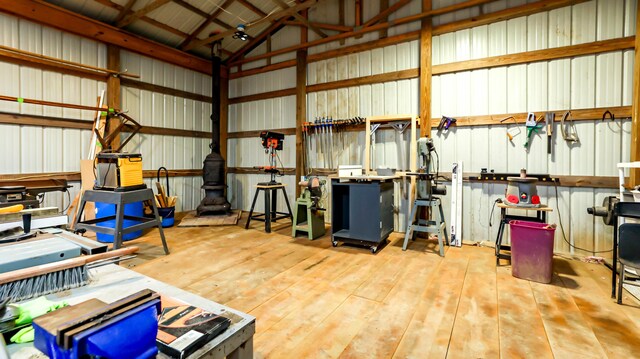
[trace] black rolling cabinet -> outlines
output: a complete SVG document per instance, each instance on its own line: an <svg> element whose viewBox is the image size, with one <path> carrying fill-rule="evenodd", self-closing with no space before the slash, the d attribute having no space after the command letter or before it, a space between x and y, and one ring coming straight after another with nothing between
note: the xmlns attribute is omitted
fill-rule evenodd
<svg viewBox="0 0 640 359"><path fill-rule="evenodd" d="M332 227L332 243L334 247L338 245L338 241L370 247L372 253L376 253L379 246L389 235L393 230L393 181L394 177L374 177L365 179L359 178L351 178L347 180L338 178L331 179L332 189L331 201L332 217L331 221Z"/></svg>

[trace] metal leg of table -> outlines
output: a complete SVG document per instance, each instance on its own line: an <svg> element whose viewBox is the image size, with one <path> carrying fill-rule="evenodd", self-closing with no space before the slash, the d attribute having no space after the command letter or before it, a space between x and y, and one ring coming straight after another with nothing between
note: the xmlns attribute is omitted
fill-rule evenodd
<svg viewBox="0 0 640 359"><path fill-rule="evenodd" d="M440 199L438 199L438 205L439 209L440 221L441 223L445 223L445 219L443 211L442 204ZM443 232L445 240L447 245L450 245L450 243L447 231L447 226L445 225L443 229Z"/></svg>
<svg viewBox="0 0 640 359"><path fill-rule="evenodd" d="M402 250L406 251L408 244L409 240L412 236L413 232L413 224L414 220L417 210L418 206L416 201L414 201L410 215L408 221L404 240Z"/></svg>
<svg viewBox="0 0 640 359"><path fill-rule="evenodd" d="M115 223L115 232L113 238L113 249L119 249L122 245L122 237L124 217L124 205L122 200L122 196L119 196L118 203L115 204L116 208L115 210L116 214Z"/></svg>
<svg viewBox="0 0 640 359"><path fill-rule="evenodd" d="M163 231L161 218L154 200L149 201L151 202L154 214L155 217L158 225L157 225L162 242L164 251L166 255L170 254L164 233Z"/></svg>
<svg viewBox="0 0 640 359"><path fill-rule="evenodd" d="M277 217L277 189L271 189L267 191L271 192L270 193L271 199L271 211L272 221L276 223Z"/></svg>
<svg viewBox="0 0 640 359"><path fill-rule="evenodd" d="M265 232L270 234L271 230L271 218L270 207L271 209L270 200L271 190L269 189L265 189L264 203L265 219Z"/></svg>
<svg viewBox="0 0 640 359"><path fill-rule="evenodd" d="M249 227L250 222L253 215L253 213L255 206L260 190L258 189L256 189L254 197L252 203L247 221L245 225L245 229L248 229Z"/></svg>
<svg viewBox="0 0 640 359"><path fill-rule="evenodd" d="M613 237L612 270L612 285L611 298L616 298L616 277L617 265L618 255L617 251L618 241L618 217L614 215L614 228Z"/></svg>
<svg viewBox="0 0 640 359"><path fill-rule="evenodd" d="M85 196L81 196L81 200L76 216L74 224L80 223L81 221L81 217L84 210L85 209L86 201L84 197Z"/></svg>
<svg viewBox="0 0 640 359"><path fill-rule="evenodd" d="M253 337L251 337L236 349L230 353L227 357L227 359L252 359L253 357Z"/></svg>

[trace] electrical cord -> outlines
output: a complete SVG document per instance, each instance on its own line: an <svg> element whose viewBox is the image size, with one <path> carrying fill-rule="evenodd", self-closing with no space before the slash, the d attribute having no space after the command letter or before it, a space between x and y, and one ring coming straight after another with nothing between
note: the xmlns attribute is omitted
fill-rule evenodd
<svg viewBox="0 0 640 359"><path fill-rule="evenodd" d="M277 174L277 175L281 177L285 176L284 171L284 166L282 161L281 160L277 151L275 151L276 157L277 159L280 163L282 170L282 172Z"/></svg>
<svg viewBox="0 0 640 359"><path fill-rule="evenodd" d="M67 194L67 205L63 210L59 212L59 214L63 214L68 210L71 205L71 202L70 193L68 189L65 191Z"/></svg>
<svg viewBox="0 0 640 359"><path fill-rule="evenodd" d="M560 211L557 181L554 181L555 193L556 210L558 211L558 220L562 234L563 240L572 248L583 251L588 252L595 254L612 252L614 249L599 251L595 251L582 248L575 245L571 243L567 239L562 221L562 217Z"/></svg>
<svg viewBox="0 0 640 359"><path fill-rule="evenodd" d="M502 199L501 198L497 198L494 202L492 208L491 213L490 211L489 223L489 227L492 227L492 220L494 211L497 203L502 203Z"/></svg>

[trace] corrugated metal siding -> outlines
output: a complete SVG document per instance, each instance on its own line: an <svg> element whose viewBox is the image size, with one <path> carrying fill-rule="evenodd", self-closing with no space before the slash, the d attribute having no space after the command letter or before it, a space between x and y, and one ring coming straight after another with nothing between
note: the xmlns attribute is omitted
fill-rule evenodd
<svg viewBox="0 0 640 359"><path fill-rule="evenodd" d="M10 125L0 125L0 131L3 135L0 144L0 152L6 155L0 156L0 173L5 174L74 171L80 171L80 159L84 158L88 150L91 133L87 130L65 129ZM7 15L0 14L0 44L28 51L94 66L106 67L106 45ZM97 97L107 85L103 82L2 62L0 62L0 94L12 96L95 106ZM95 114L90 111L73 110L35 105L13 103L2 101L0 105L0 111L34 115L42 115L75 119L92 120ZM64 208L70 204L66 194L50 193L45 196L44 205ZM73 199L79 190L79 183L71 183L70 198Z"/></svg>
<svg viewBox="0 0 640 359"><path fill-rule="evenodd" d="M91 132L87 130L66 129L8 125L0 125L0 132L6 135L0 143L0 151L16 155L0 157L0 173L27 173L80 171L80 159L87 157ZM73 76L0 62L0 94L53 101L94 106L97 98L106 87L106 83ZM0 44L93 66L106 67L106 45L12 17L0 14ZM151 92L123 87L122 92L123 109L143 125L202 131L210 131L210 104ZM143 153L144 159L144 169L149 170L164 166L171 169L184 169L201 168L204 157L208 152L209 141L205 139L152 135L137 135L127 147L126 151ZM160 85L196 93L211 95L211 77L122 50L122 68L141 75L141 80ZM88 120L93 120L95 113L87 111L4 102L0 102L0 111ZM185 178L179 177L169 180L179 195L178 210L194 209L201 198L201 178ZM62 209L68 205L67 195L52 192L45 197L45 205L57 206ZM79 183L72 183L71 200L79 191Z"/></svg>

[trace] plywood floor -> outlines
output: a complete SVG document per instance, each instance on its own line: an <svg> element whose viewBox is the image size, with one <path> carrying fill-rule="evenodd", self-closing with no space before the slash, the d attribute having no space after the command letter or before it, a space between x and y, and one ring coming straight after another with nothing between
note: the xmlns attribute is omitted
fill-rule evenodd
<svg viewBox="0 0 640 359"><path fill-rule="evenodd" d="M637 357L640 352L640 303L627 294L621 307L609 298L609 272L604 266L556 258L554 280L549 286L512 278L509 265L496 268L492 249L469 246L448 249L444 260L436 254L437 244L418 240L405 252L401 251L402 239L400 234L392 235L390 243L375 256L365 249L343 246L332 248L328 236L311 242L303 238L291 239L289 226L278 224L274 233L264 234L258 221L248 231L238 226L200 228L174 228L166 230L172 255L163 256L156 230L133 242L141 246L142 255L126 264L136 271L257 316L257 332L253 340L256 358L396 358L550 358L626 358Z"/></svg>

